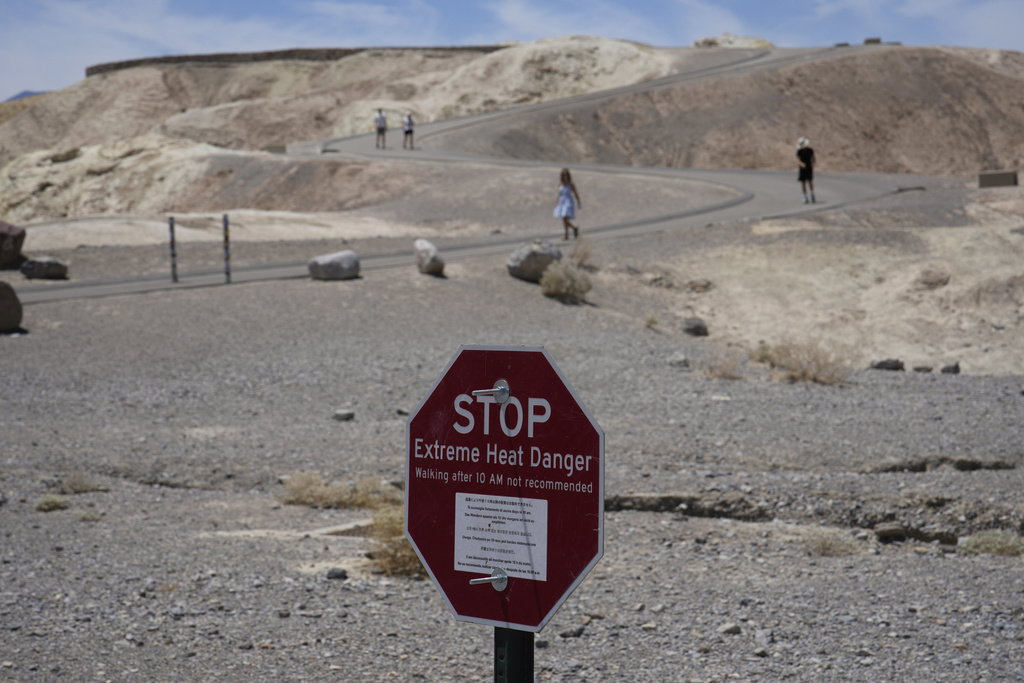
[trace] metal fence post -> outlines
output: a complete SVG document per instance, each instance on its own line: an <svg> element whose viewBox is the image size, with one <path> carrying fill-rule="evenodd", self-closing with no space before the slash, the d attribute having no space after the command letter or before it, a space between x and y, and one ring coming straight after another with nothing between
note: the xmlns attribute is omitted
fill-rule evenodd
<svg viewBox="0 0 1024 683"><path fill-rule="evenodd" d="M229 226L229 222L228 215L224 213L223 218L224 259L225 263L225 280L226 284L231 284L231 256L230 249Z"/></svg>
<svg viewBox="0 0 1024 683"><path fill-rule="evenodd" d="M169 218L169 241L170 247L171 273L172 283L178 283L177 264L176 246L175 235L175 220L173 216Z"/></svg>

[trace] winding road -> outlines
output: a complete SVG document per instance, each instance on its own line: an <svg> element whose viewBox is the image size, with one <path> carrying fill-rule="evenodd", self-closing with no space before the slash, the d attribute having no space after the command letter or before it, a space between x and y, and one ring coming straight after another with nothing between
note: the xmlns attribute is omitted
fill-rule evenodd
<svg viewBox="0 0 1024 683"><path fill-rule="evenodd" d="M874 199L898 191L895 186L870 180L869 176L824 175L818 185L818 204L793 204L797 194L795 171L729 170L573 164L574 169L595 173L670 178L721 185L738 191L738 196L730 200L674 212L660 211L625 222L588 226L586 234L596 240L692 228L724 221L789 217ZM718 50L709 52L707 58L673 75L643 83L560 100L418 125L416 160L456 164L470 163L533 168L553 173L558 166L552 162L476 156L457 150L452 143L457 135L464 135L476 126L490 125L541 112L575 108L584 103L598 104L624 95L678 86L683 83L766 71L788 65L853 53L872 48L866 46L804 49ZM223 272L181 273L178 283L172 283L166 275L108 281L78 282L17 287L17 292L22 304L139 293L165 289L224 285ZM287 147L288 155L312 157L328 154L340 158L378 161L395 159L393 152L374 149L374 134L293 144ZM308 277L308 268L304 262L236 269L232 274L233 283ZM522 236L445 247L446 260L509 252L510 244L523 242ZM360 256L363 271L410 265L410 252ZM536 237L557 240L555 233Z"/></svg>

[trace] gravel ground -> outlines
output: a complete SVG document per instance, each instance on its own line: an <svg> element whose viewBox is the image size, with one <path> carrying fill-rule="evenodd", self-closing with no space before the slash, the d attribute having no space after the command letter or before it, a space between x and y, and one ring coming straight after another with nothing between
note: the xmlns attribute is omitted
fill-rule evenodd
<svg viewBox="0 0 1024 683"><path fill-rule="evenodd" d="M537 680L680 681L769 680L1024 680L1024 564L1019 557L957 554L956 539L991 527L1022 531L1024 382L1022 378L857 371L845 385L779 383L764 366L742 361L735 380L720 379L724 356L712 339L687 338L669 316L652 328L644 321L663 293L626 276L668 251L743 232L739 227L596 243L593 256L595 286L584 306L567 306L542 297L535 286L507 278L501 257L450 262L445 278L427 278L410 269L380 270L349 282L287 281L33 305L25 310L26 336L0 338L6 360L0 371L0 534L0 680L55 680L485 680L491 678L491 629L453 621L430 581L375 575L365 566L366 539L324 534L323 529L368 518L369 512L282 506L282 476L311 468L332 479L403 478L405 421L460 344L544 344L606 432L607 555L537 638ZM39 513L35 502L77 475L106 489L70 496L68 509ZM348 580L327 580L329 567L346 567ZM331 419L339 407L356 412L350 423ZM895 523L906 540L880 543ZM685 355L689 368L668 362Z"/></svg>

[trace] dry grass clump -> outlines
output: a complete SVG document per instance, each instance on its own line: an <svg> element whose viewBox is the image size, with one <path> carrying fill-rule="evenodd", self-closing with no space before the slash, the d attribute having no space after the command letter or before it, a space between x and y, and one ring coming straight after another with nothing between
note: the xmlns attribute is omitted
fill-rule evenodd
<svg viewBox="0 0 1024 683"><path fill-rule="evenodd" d="M90 476L83 472L77 471L63 476L60 480L60 489L63 494L79 494L97 491L104 491L107 489L94 481Z"/></svg>
<svg viewBox="0 0 1024 683"><path fill-rule="evenodd" d="M44 512L66 509L68 506L68 502L66 496L55 494L45 494L36 501L35 508L37 511Z"/></svg>
<svg viewBox="0 0 1024 683"><path fill-rule="evenodd" d="M980 532L962 539L958 546L958 553L965 555L988 554L1006 556L1019 556L1024 554L1024 539L1015 532L1007 530L990 530Z"/></svg>
<svg viewBox="0 0 1024 683"><path fill-rule="evenodd" d="M286 504L307 505L322 508L360 508L375 509L399 503L402 499L400 490L391 485L374 478L367 478L357 482L335 483L327 483L317 472L303 471L290 477L284 482L285 490L283 500Z"/></svg>
<svg viewBox="0 0 1024 683"><path fill-rule="evenodd" d="M802 538L802 542L808 555L820 557L836 557L852 555L860 553L862 548L860 543L846 532L830 529L815 529L807 532Z"/></svg>
<svg viewBox="0 0 1024 683"><path fill-rule="evenodd" d="M756 362L767 363L781 379L792 382L812 382L830 385L842 383L848 379L853 370L853 365L850 359L854 355L849 348L827 348L817 341L805 343L785 342L773 347L762 341L756 348L748 353L749 358Z"/></svg>
<svg viewBox="0 0 1024 683"><path fill-rule="evenodd" d="M740 370L743 355L737 352L723 350L717 352L711 360L706 370L706 374L711 377L717 379L738 380L743 378Z"/></svg>
<svg viewBox="0 0 1024 683"><path fill-rule="evenodd" d="M424 574L425 571L419 559L404 533L404 509L398 505L392 505L380 509L374 516L371 538L373 545L372 558L375 566L386 575L400 575L411 576Z"/></svg>
<svg viewBox="0 0 1024 683"><path fill-rule="evenodd" d="M83 522L100 522L102 515L100 511L94 508L88 508L79 513L79 520Z"/></svg>
<svg viewBox="0 0 1024 683"><path fill-rule="evenodd" d="M553 261L545 270L540 279L541 292L546 296L559 299L567 303L579 303L592 288L590 277L574 263L567 261Z"/></svg>
<svg viewBox="0 0 1024 683"><path fill-rule="evenodd" d="M573 250L568 259L579 268L586 270L591 269L589 262L592 253L593 245L592 240L585 238L577 241Z"/></svg>

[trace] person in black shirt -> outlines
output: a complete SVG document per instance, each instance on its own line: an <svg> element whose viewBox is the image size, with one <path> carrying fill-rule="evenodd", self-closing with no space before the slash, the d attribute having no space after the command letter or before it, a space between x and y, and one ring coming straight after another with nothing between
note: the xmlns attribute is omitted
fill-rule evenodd
<svg viewBox="0 0 1024 683"><path fill-rule="evenodd" d="M413 139L414 133L414 127L415 123L413 119L411 111L407 111L403 119L403 149L414 149Z"/></svg>
<svg viewBox="0 0 1024 683"><path fill-rule="evenodd" d="M804 199L804 204L808 203L808 185L810 190L810 202L816 202L814 191L813 176L813 168L815 161L815 156L808 139L804 137L800 137L798 141L798 148L796 154L799 165L799 169L798 180L800 181Z"/></svg>

